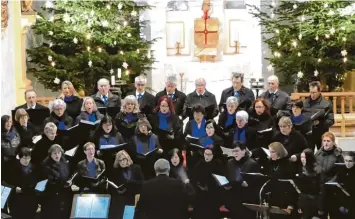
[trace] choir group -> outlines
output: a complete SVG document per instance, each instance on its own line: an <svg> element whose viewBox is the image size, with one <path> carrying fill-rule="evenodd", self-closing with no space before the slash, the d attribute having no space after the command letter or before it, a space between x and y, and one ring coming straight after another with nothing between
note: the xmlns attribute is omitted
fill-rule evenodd
<svg viewBox="0 0 355 219"><path fill-rule="evenodd" d="M206 90L206 81L202 78L195 80L196 90L187 95L176 89L177 80L175 76L167 77L166 88L154 96L145 90L146 78L139 75L135 80L135 91L123 98L111 93L108 79L101 79L97 82L98 93L80 99L70 81L63 81L61 95L46 107L36 102L36 93L33 89L25 92L26 103L14 109L12 115L2 115L1 120L1 156L2 186L11 187L12 191L3 209L15 219L34 219L40 210L40 219L70 218L73 195L86 193L111 194L109 218L122 218L124 206L135 204L136 194L140 194L145 182L155 177L154 163L162 157L170 162L169 176L180 181L187 196L180 195L167 202L165 198L171 192L155 187L156 197L148 201L146 197L137 204L135 218L140 218L141 212L152 219L152 209L167 213L163 218L186 218L211 219L221 218L221 205L228 209L229 218L246 219L255 218L257 213L253 210L269 205L270 218L319 218L344 219L355 218L355 152L343 152L335 143L335 135L328 131L335 121L331 103L322 97L320 82L311 82L309 86L310 96L304 100L291 101L288 94L280 90L278 78L272 75L268 79L268 89L256 98L251 90L243 86L243 74L233 74L231 87L223 91L218 105L214 94ZM187 206L177 212L170 212L168 205ZM278 213L273 213L270 206L275 206Z"/></svg>

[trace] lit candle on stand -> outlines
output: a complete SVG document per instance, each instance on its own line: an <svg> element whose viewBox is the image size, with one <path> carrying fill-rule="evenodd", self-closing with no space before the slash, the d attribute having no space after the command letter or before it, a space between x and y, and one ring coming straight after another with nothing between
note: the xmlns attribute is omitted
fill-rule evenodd
<svg viewBox="0 0 355 219"><path fill-rule="evenodd" d="M122 72L120 68L118 68L117 71L117 76L120 80L122 76Z"/></svg>
<svg viewBox="0 0 355 219"><path fill-rule="evenodd" d="M115 76L113 74L111 77L111 85L115 85Z"/></svg>

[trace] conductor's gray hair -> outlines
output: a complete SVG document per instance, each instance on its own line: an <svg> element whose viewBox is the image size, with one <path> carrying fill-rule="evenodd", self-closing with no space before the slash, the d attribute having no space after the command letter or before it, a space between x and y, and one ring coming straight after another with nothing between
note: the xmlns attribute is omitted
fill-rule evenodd
<svg viewBox="0 0 355 219"><path fill-rule="evenodd" d="M236 120L242 120L247 123L248 121L249 116L247 112L243 110L239 111L236 113Z"/></svg>
<svg viewBox="0 0 355 219"><path fill-rule="evenodd" d="M169 160L164 159L160 158L162 159L159 159L155 162L154 167L155 171L157 175L162 174L169 175L170 169L170 165L168 161Z"/></svg>
<svg viewBox="0 0 355 219"><path fill-rule="evenodd" d="M228 104L234 104L237 108L239 104L239 101L237 97L231 96L232 97L228 97L226 101L226 106L230 105Z"/></svg>
<svg viewBox="0 0 355 219"><path fill-rule="evenodd" d="M48 108L49 106L50 111L53 112L56 108L57 110L57 107L62 105L64 108L65 111L66 109L66 103L61 99L56 99L50 102Z"/></svg>

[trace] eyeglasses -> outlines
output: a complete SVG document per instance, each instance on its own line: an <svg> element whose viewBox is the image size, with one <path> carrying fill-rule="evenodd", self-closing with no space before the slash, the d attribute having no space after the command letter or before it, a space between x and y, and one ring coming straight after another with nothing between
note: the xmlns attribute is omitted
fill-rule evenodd
<svg viewBox="0 0 355 219"><path fill-rule="evenodd" d="M280 128L288 128L290 126L284 125L279 125Z"/></svg>
<svg viewBox="0 0 355 219"><path fill-rule="evenodd" d="M124 159L119 159L118 162L123 162L129 160L126 158L122 158Z"/></svg>
<svg viewBox="0 0 355 219"><path fill-rule="evenodd" d="M212 156L214 154L210 153L204 153L204 155L208 156Z"/></svg>

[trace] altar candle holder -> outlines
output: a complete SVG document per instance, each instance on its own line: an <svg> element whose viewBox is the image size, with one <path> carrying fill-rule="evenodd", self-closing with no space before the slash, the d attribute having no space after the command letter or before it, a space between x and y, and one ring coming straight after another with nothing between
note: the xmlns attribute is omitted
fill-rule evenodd
<svg viewBox="0 0 355 219"><path fill-rule="evenodd" d="M181 43L177 41L175 45L176 50L177 50L175 55L180 56L181 54L180 50L181 50L182 47L180 45Z"/></svg>

